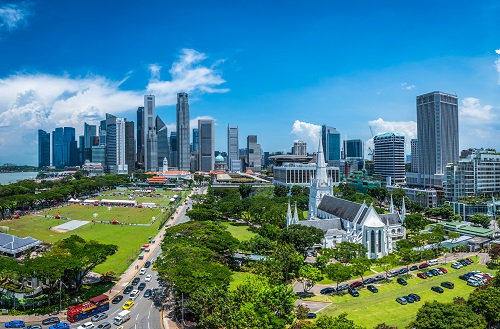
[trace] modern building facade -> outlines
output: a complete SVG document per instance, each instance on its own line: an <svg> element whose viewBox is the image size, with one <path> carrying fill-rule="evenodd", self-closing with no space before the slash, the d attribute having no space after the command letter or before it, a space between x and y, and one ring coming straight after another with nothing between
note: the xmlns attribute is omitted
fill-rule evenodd
<svg viewBox="0 0 500 329"><path fill-rule="evenodd" d="M418 139L412 139L410 143L411 145L411 172L418 173L418 163L419 159L418 154Z"/></svg>
<svg viewBox="0 0 500 329"><path fill-rule="evenodd" d="M344 153L345 158L350 158L363 159L364 157L364 144L362 140L358 139L353 139L355 140L345 140L344 143L344 149L345 155Z"/></svg>
<svg viewBox="0 0 500 329"><path fill-rule="evenodd" d="M136 139L137 145L136 149L137 155L137 161L140 166L142 166L144 161L144 155L143 151L144 141L144 130L143 132L144 126L143 118L144 114L144 107L138 107L137 112L137 141Z"/></svg>
<svg viewBox="0 0 500 329"><path fill-rule="evenodd" d="M178 166L178 147L177 140L178 142L177 136L177 132L172 132L171 131L169 140L170 148L170 158L169 165L172 167L177 168Z"/></svg>
<svg viewBox="0 0 500 329"><path fill-rule="evenodd" d="M192 152L198 151L199 149L199 129L197 128L193 128L192 133L192 149L191 147Z"/></svg>
<svg viewBox="0 0 500 329"><path fill-rule="evenodd" d="M126 120L123 118L116 118L116 163L113 172L117 174L128 174L128 167L126 159Z"/></svg>
<svg viewBox="0 0 500 329"><path fill-rule="evenodd" d="M163 166L163 162L165 158L168 160L170 157L169 139L168 130L166 125L162 119L158 115L156 118L156 123L158 143L158 167L160 170Z"/></svg>
<svg viewBox="0 0 500 329"><path fill-rule="evenodd" d="M190 119L188 97L188 93L178 93L177 96L176 116L177 144L177 163L179 170L190 170L190 154L191 156L190 147Z"/></svg>
<svg viewBox="0 0 500 329"><path fill-rule="evenodd" d="M262 152L260 144L257 143L257 135L248 135L247 138L247 169L251 170L254 172L260 172L262 169Z"/></svg>
<svg viewBox="0 0 500 329"><path fill-rule="evenodd" d="M227 157L228 167L229 171L234 172L238 172L242 170L241 161L239 154L239 147L238 126L228 126L228 133L227 131L228 145Z"/></svg>
<svg viewBox="0 0 500 329"><path fill-rule="evenodd" d="M83 161L87 160L92 161L92 146L94 146L94 137L97 136L97 126L88 124L89 123L84 123L84 138L83 145L80 145L81 149L83 146Z"/></svg>
<svg viewBox="0 0 500 329"><path fill-rule="evenodd" d="M307 155L307 143L303 141L297 140L295 140L292 149L292 155L296 155L305 156Z"/></svg>
<svg viewBox="0 0 500 329"><path fill-rule="evenodd" d="M134 121L126 121L125 124L125 162L127 165L128 173L132 173L135 169L136 157L135 147L136 147L135 143L134 132Z"/></svg>
<svg viewBox="0 0 500 329"><path fill-rule="evenodd" d="M341 151L341 138L340 134L336 129L336 128L325 125L323 125L321 129L321 135L323 147L323 151L325 159L328 165L340 167Z"/></svg>
<svg viewBox="0 0 500 329"><path fill-rule="evenodd" d="M316 163L284 163L279 166L275 166L272 168L273 172L273 181L274 185L283 185L291 187L296 185L304 187L310 187L311 183L316 177ZM334 186L338 186L340 177L339 168L328 166L326 170L327 179L331 181Z"/></svg>
<svg viewBox="0 0 500 329"><path fill-rule="evenodd" d="M50 133L48 133L43 130L38 130L38 166L39 168L46 167L50 166Z"/></svg>
<svg viewBox="0 0 500 329"><path fill-rule="evenodd" d="M459 158L459 139L458 116L458 96L436 91L422 95L416 97L417 115L418 159L418 172L420 175L420 185L427 187L432 187L434 175L439 175L443 177L447 164L456 162Z"/></svg>
<svg viewBox="0 0 500 329"><path fill-rule="evenodd" d="M374 137L374 173L380 175L387 185L400 184L405 184L405 139L403 135L396 133L384 133Z"/></svg>
<svg viewBox="0 0 500 329"><path fill-rule="evenodd" d="M158 172L158 144L156 122L155 97L154 95L145 95L144 98L143 126L144 132L143 130L144 145L143 143L144 163L144 168L145 172L151 171L152 172Z"/></svg>
<svg viewBox="0 0 500 329"><path fill-rule="evenodd" d="M79 164L73 164L71 160L78 159L78 149L76 144L75 135L75 128L71 127L65 127L61 128L55 128L52 134L52 153L53 165L57 168L61 168Z"/></svg>
<svg viewBox="0 0 500 329"><path fill-rule="evenodd" d="M198 170L208 172L214 170L215 160L215 151L214 128L214 120L198 120L199 143L198 158Z"/></svg>

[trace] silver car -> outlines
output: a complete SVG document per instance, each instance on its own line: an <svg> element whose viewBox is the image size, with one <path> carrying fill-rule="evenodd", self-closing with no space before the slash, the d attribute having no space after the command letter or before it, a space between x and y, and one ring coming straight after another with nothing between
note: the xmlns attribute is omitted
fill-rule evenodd
<svg viewBox="0 0 500 329"><path fill-rule="evenodd" d="M91 318L92 323L93 322L97 322L102 320L108 317L109 316L105 313L100 313L95 315Z"/></svg>

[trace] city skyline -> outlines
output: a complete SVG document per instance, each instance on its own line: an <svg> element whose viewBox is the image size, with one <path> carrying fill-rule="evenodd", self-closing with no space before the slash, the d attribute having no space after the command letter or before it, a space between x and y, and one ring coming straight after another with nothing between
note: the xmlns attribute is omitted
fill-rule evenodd
<svg viewBox="0 0 500 329"><path fill-rule="evenodd" d="M399 5L379 4L363 1L355 5L319 2L314 6L292 2L284 12L278 3L266 4L267 10L262 12L260 3L245 4L221 3L212 5L190 0L190 15L194 23L187 26L180 24L182 17L163 17L172 9L170 4L154 1L147 6L132 4L125 6L91 1L79 5L57 0L49 6L39 1L1 3L0 9L8 6L16 15L7 15L0 10L0 45L10 51L0 54L3 65L0 72L0 163L36 164L38 128L50 133L57 127L74 126L77 136L83 135L83 123L96 124L108 113L136 122L136 109L142 105L144 95L153 94L156 98L156 110L170 132L176 130L176 94L183 91L190 95L190 127L195 127L197 119L215 120L216 150L227 150L227 125L238 126L241 145L248 135L257 135L263 151L289 151L296 139L305 141L315 150L321 125L336 127L343 139L371 140L370 125L375 133L394 132L405 135L409 155L409 141L417 137L415 101L417 95L440 91L458 96L460 148L479 147L500 148L500 143L496 137L500 104L500 45L497 40L500 6L492 0L474 4L464 1L442 3L448 15L441 20L428 20L424 26L414 18L427 16L431 2ZM130 24L147 13L148 24ZM142 50L146 44L155 50L147 53ZM94 24L88 24L87 17L92 17ZM459 25L454 17L460 17Z"/></svg>

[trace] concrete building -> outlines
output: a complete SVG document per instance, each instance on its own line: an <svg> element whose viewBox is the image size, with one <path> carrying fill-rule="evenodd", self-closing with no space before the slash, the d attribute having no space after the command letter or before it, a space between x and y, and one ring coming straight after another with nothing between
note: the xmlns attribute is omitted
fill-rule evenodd
<svg viewBox="0 0 500 329"><path fill-rule="evenodd" d="M190 171L190 158L191 154L190 145L190 119L188 97L188 93L177 93L177 100L176 112L177 128L176 130L177 134L177 165L179 170L183 170Z"/></svg>
<svg viewBox="0 0 500 329"><path fill-rule="evenodd" d="M135 167L136 158L134 130L134 121L125 121L125 162L128 169L128 173L132 173L134 171Z"/></svg>
<svg viewBox="0 0 500 329"><path fill-rule="evenodd" d="M106 172L117 174L128 174L128 166L126 162L126 133L125 118L118 118L110 114L106 114L106 137Z"/></svg>
<svg viewBox="0 0 500 329"><path fill-rule="evenodd" d="M171 167L176 168L178 167L178 151L177 136L177 132L172 132L171 131L169 140L170 148L170 158L169 163Z"/></svg>
<svg viewBox="0 0 500 329"><path fill-rule="evenodd" d="M229 171L234 172L238 172L242 171L241 160L239 154L239 147L238 126L228 126L228 149L227 154L228 154L227 158L228 166Z"/></svg>
<svg viewBox="0 0 500 329"><path fill-rule="evenodd" d="M383 133L385 134L380 134L374 137L374 146L375 150L374 155L374 173L380 175L387 185L398 184L405 184L405 155L404 151L405 145L405 139L403 135L396 133Z"/></svg>
<svg viewBox="0 0 500 329"><path fill-rule="evenodd" d="M340 167L341 153L341 137L339 132L333 127L322 125L321 135L323 147L323 153L326 161L328 165L333 166Z"/></svg>
<svg viewBox="0 0 500 329"><path fill-rule="evenodd" d="M418 154L418 139L411 139L411 172L418 173L418 163L419 159Z"/></svg>
<svg viewBox="0 0 500 329"><path fill-rule="evenodd" d="M191 151L194 152L199 150L199 129L197 128L193 128L192 133L192 144Z"/></svg>
<svg viewBox="0 0 500 329"><path fill-rule="evenodd" d="M316 174L316 163L284 163L279 166L273 166L273 181L274 185L284 185L290 187L296 185L304 187L310 187L311 183L315 178ZM335 187L339 184L339 167L326 167L327 177Z"/></svg>
<svg viewBox="0 0 500 329"><path fill-rule="evenodd" d="M75 128L71 127L65 127L61 128L55 128L52 134L52 165L58 168L63 168L67 166L74 166L78 165L78 152L77 143L75 139Z"/></svg>
<svg viewBox="0 0 500 329"><path fill-rule="evenodd" d="M295 140L292 149L292 154L295 155L306 156L307 154L307 143L303 141L297 140Z"/></svg>
<svg viewBox="0 0 500 329"><path fill-rule="evenodd" d="M198 170L208 172L214 170L215 162L215 150L214 127L214 120L198 120L199 143L198 158Z"/></svg>
<svg viewBox="0 0 500 329"><path fill-rule="evenodd" d="M405 186L401 186L387 185L386 187L389 192L391 192L396 189L401 188L405 191L406 195L409 199L413 201L418 202L425 208L426 207L435 208L440 204L440 200L438 192L436 189L428 188L422 188Z"/></svg>
<svg viewBox="0 0 500 329"><path fill-rule="evenodd" d="M348 159L363 159L364 157L364 144L362 140L358 139L353 139L355 140L345 140L344 143L344 148L345 158Z"/></svg>
<svg viewBox="0 0 500 329"><path fill-rule="evenodd" d="M137 152L137 158L136 160L138 164L138 168L143 167L144 159L143 146L144 148L144 124L143 120L144 112L144 107L138 107L137 112Z"/></svg>
<svg viewBox="0 0 500 329"><path fill-rule="evenodd" d="M39 168L43 167L47 167L50 166L50 133L48 133L43 130L38 129L38 166Z"/></svg>
<svg viewBox="0 0 500 329"><path fill-rule="evenodd" d="M262 169L262 150L260 144L257 143L257 135L249 135L247 138L247 170L249 169L255 172L260 172Z"/></svg>
<svg viewBox="0 0 500 329"><path fill-rule="evenodd" d="M80 147L83 147L83 160L85 161L87 160L92 161L92 146L94 146L94 137L97 136L97 126L84 123L84 138L83 145L80 145Z"/></svg>
<svg viewBox="0 0 500 329"><path fill-rule="evenodd" d="M154 95L145 95L144 98L143 125L143 136L144 142L143 146L144 162L144 171L147 172L149 171L154 172L158 172L158 140L156 122L155 97Z"/></svg>
<svg viewBox="0 0 500 329"><path fill-rule="evenodd" d="M169 141L168 130L166 125L162 119L158 116L156 116L156 126L157 130L158 148L158 168L161 169L163 165L163 162L165 158L169 159L170 155Z"/></svg>

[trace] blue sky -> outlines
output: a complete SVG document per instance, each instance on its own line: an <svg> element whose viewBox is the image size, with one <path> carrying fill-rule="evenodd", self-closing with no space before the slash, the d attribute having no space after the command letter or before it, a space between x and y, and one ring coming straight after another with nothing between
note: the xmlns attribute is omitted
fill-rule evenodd
<svg viewBox="0 0 500 329"><path fill-rule="evenodd" d="M74 126L81 133L84 121L91 122L104 117L107 112L135 121L135 110L142 105L144 93L156 94L157 112L173 129L175 121L175 93L189 92L192 123L201 116L216 119L216 149L226 151L226 124L237 125L240 129L240 147L245 147L247 134L257 134L264 151L288 151L296 138L308 141L308 151L316 150L318 125L325 124L336 127L345 138L370 140L370 125L376 133L391 131L402 133L409 139L416 137L415 96L435 90L456 94L459 98L460 148L489 147L500 149L499 128L500 90L500 3L496 1L440 1L403 2L399 1L182 1L14 1L0 1L0 151L0 162L37 164L36 129L51 131L56 127L66 125Z"/></svg>

